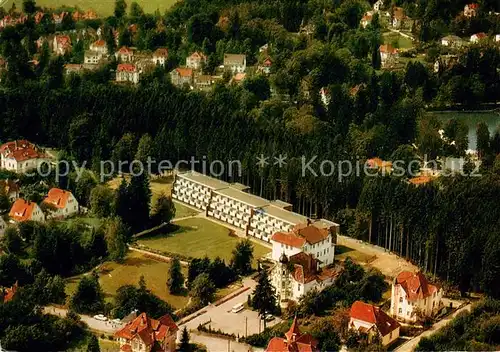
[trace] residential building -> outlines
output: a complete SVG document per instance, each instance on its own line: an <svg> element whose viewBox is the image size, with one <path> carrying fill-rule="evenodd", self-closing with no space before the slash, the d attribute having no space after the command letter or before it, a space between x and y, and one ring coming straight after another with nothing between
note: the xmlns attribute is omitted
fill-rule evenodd
<svg viewBox="0 0 500 352"><path fill-rule="evenodd" d="M3 303L6 303L12 300L17 292L18 290L18 282L16 281L12 287L4 289L3 296Z"/></svg>
<svg viewBox="0 0 500 352"><path fill-rule="evenodd" d="M479 43L481 41L486 39L487 37L487 35L483 32L479 32L481 33L478 33L471 35L470 40L471 43Z"/></svg>
<svg viewBox="0 0 500 352"><path fill-rule="evenodd" d="M182 86L186 84L187 84L192 87L193 81L193 69L189 68L184 68L178 67L170 72L171 81L173 85L178 86Z"/></svg>
<svg viewBox="0 0 500 352"><path fill-rule="evenodd" d="M186 58L186 67L195 70L199 70L201 69L203 64L207 63L207 58L203 53L197 52L195 52Z"/></svg>
<svg viewBox="0 0 500 352"><path fill-rule="evenodd" d="M102 56L99 52L88 50L86 50L84 54L84 63L87 64L98 64L100 61L102 57Z"/></svg>
<svg viewBox="0 0 500 352"><path fill-rule="evenodd" d="M385 44L387 45L381 45L379 49L380 50L381 60L381 64L383 68L388 67L394 65L397 59L398 55L398 51L389 44Z"/></svg>
<svg viewBox="0 0 500 352"><path fill-rule="evenodd" d="M266 54L269 47L269 44L267 43L265 44L259 48L259 53L263 53L266 52Z"/></svg>
<svg viewBox="0 0 500 352"><path fill-rule="evenodd" d="M383 0L378 0L374 3L373 7L373 10L377 12L380 11L380 10L384 3Z"/></svg>
<svg viewBox="0 0 500 352"><path fill-rule="evenodd" d="M271 59L268 56L261 64L258 68L258 71L262 72L265 74L270 74L272 65L273 64Z"/></svg>
<svg viewBox="0 0 500 352"><path fill-rule="evenodd" d="M0 189L4 188L2 189L6 192L5 193L11 202L15 201L19 196L19 190L20 190L19 186L16 182L9 179L5 179L7 180L0 180Z"/></svg>
<svg viewBox="0 0 500 352"><path fill-rule="evenodd" d="M34 202L28 201L24 201L26 200L20 198L16 200L12 206L8 216L15 222L31 221L35 221L44 222L45 220L45 216L40 207Z"/></svg>
<svg viewBox="0 0 500 352"><path fill-rule="evenodd" d="M128 63L126 62L132 62L134 57L134 50L126 46L122 46L115 54L116 59L122 62Z"/></svg>
<svg viewBox="0 0 500 352"><path fill-rule="evenodd" d="M78 202L74 196L70 191L64 190L57 188L53 188L49 190L47 197L42 202L52 207L54 209L50 213L50 218L55 218L60 219L68 217L77 214L79 211L79 206Z"/></svg>
<svg viewBox="0 0 500 352"><path fill-rule="evenodd" d="M35 23L38 24L39 24L45 15L45 13L40 11L37 11L34 16Z"/></svg>
<svg viewBox="0 0 500 352"><path fill-rule="evenodd" d="M4 234L7 227L7 225L4 219L0 215L0 236L1 238Z"/></svg>
<svg viewBox="0 0 500 352"><path fill-rule="evenodd" d="M319 352L318 341L313 338L309 333L302 334L300 330L297 322L297 318L295 317L291 326L289 330L285 334L285 338L273 337L269 342L265 351L266 352Z"/></svg>
<svg viewBox="0 0 500 352"><path fill-rule="evenodd" d="M299 252L289 257L283 253L278 261L272 269L270 275L271 283L275 289L277 300L281 307L287 307L291 301L298 302L302 296L313 290L320 291L332 285L340 272L340 268L324 267L320 268L320 261L310 254L303 252Z"/></svg>
<svg viewBox="0 0 500 352"><path fill-rule="evenodd" d="M375 336L379 336L382 346L388 346L398 339L400 332L400 325L396 320L392 318L379 308L373 305L365 303L361 301L355 301L351 307L350 312L350 317L349 328L367 334L370 341Z"/></svg>
<svg viewBox="0 0 500 352"><path fill-rule="evenodd" d="M108 54L108 50L107 45L105 41L101 39L99 39L91 44L90 46L90 50L97 53L101 55L101 57Z"/></svg>
<svg viewBox="0 0 500 352"><path fill-rule="evenodd" d="M172 193L173 198L204 211L207 216L223 221L242 230L247 235L269 242L274 233L281 231L290 231L297 225L308 222L308 218L291 211L292 205L278 200L271 201L248 193L249 187L239 184L232 184L192 171L182 173L176 173ZM318 228L338 228L334 230L337 234L339 225L327 220L321 219L313 222Z"/></svg>
<svg viewBox="0 0 500 352"><path fill-rule="evenodd" d="M405 19L404 9L400 7L394 7L393 12L392 22L392 26L395 28L401 28Z"/></svg>
<svg viewBox="0 0 500 352"><path fill-rule="evenodd" d="M246 55L242 54L224 54L224 59L223 63L224 69L230 71L234 74L235 73L241 73L245 72L246 68Z"/></svg>
<svg viewBox="0 0 500 352"><path fill-rule="evenodd" d="M463 39L455 35L450 35L443 37L441 40L441 45L450 47L455 48L459 48L463 46L465 44L464 43Z"/></svg>
<svg viewBox="0 0 500 352"><path fill-rule="evenodd" d="M35 169L41 164L49 161L48 156L40 149L35 145L26 140L17 140L3 144L0 148L1 168L18 173L24 173L30 170Z"/></svg>
<svg viewBox="0 0 500 352"><path fill-rule="evenodd" d="M55 13L52 14L53 23L54 22L57 26L57 24L61 24L63 20L68 14L68 12L64 11L59 14Z"/></svg>
<svg viewBox="0 0 500 352"><path fill-rule="evenodd" d="M434 66L434 72L438 73L443 71L452 67L457 63L458 63L458 55L454 55L449 54L445 55L442 55L435 61Z"/></svg>
<svg viewBox="0 0 500 352"><path fill-rule="evenodd" d="M244 81L246 77L246 73L237 73L231 78L230 83L239 84L240 84Z"/></svg>
<svg viewBox="0 0 500 352"><path fill-rule="evenodd" d="M176 349L176 336L179 329L169 314L165 315L156 320L148 317L146 313L141 313L138 317L128 323L121 329L114 334L120 345L120 351L139 352L153 351L164 352L174 352Z"/></svg>
<svg viewBox="0 0 500 352"><path fill-rule="evenodd" d="M372 19L372 14L371 12L367 12L362 18L360 22L360 23L363 28L366 28L370 23L371 25Z"/></svg>
<svg viewBox="0 0 500 352"><path fill-rule="evenodd" d="M376 169L383 172L384 173L390 173L392 170L392 162L390 161L385 161L377 157L373 157L375 158L371 158L366 161L366 166L371 169Z"/></svg>
<svg viewBox="0 0 500 352"><path fill-rule="evenodd" d="M58 55L64 55L69 52L71 51L71 40L69 36L67 35L55 35L53 41L53 52Z"/></svg>
<svg viewBox="0 0 500 352"><path fill-rule="evenodd" d="M68 74L75 73L77 74L83 71L83 64L66 64L64 65L65 73Z"/></svg>
<svg viewBox="0 0 500 352"><path fill-rule="evenodd" d="M116 81L119 82L130 82L136 84L139 82L140 74L139 70L137 68L134 64L118 64L116 72Z"/></svg>
<svg viewBox="0 0 500 352"><path fill-rule="evenodd" d="M199 75L194 77L194 84L197 89L203 90L207 90L211 88L214 83L212 76L208 75Z"/></svg>
<svg viewBox="0 0 500 352"><path fill-rule="evenodd" d="M429 283L424 275L420 272L413 273L406 271L402 271L393 281L391 292L391 300L390 315L398 320L406 322L415 322L422 317L429 317L436 313L442 306L442 301L443 290L437 286Z"/></svg>
<svg viewBox="0 0 500 352"><path fill-rule="evenodd" d="M331 101L331 95L327 88L326 87L322 87L320 90L320 98L322 103L324 107L328 110L329 105Z"/></svg>
<svg viewBox="0 0 500 352"><path fill-rule="evenodd" d="M283 254L289 257L302 252L312 255L315 259L319 260L319 266L323 267L334 263L335 246L337 241L338 226L322 227L320 223L313 223L309 220L305 221L307 222L296 225L289 231L285 232L281 231L277 232L271 237L272 251L272 259L277 263Z"/></svg>
<svg viewBox="0 0 500 352"><path fill-rule="evenodd" d="M164 48L159 48L153 53L153 57L152 60L155 65L158 65L163 67L166 65L168 57L168 49Z"/></svg>
<svg viewBox="0 0 500 352"><path fill-rule="evenodd" d="M475 3L469 3L471 4L466 4L464 7L464 12L463 12L465 17L475 17L479 8L479 4Z"/></svg>

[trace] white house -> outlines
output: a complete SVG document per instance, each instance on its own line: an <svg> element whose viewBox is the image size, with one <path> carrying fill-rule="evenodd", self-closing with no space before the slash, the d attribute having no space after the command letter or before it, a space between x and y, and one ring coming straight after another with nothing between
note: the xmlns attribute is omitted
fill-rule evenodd
<svg viewBox="0 0 500 352"><path fill-rule="evenodd" d="M429 283L424 275L420 272L415 273L404 271L399 274L393 281L391 293L391 302L390 315L398 320L406 322L415 322L419 319L419 315L429 317L436 313L442 306L442 301L443 289Z"/></svg>
<svg viewBox="0 0 500 352"><path fill-rule="evenodd" d="M303 252L299 252L289 257L283 253L278 262L273 268L270 275L271 283L275 289L277 298L280 306L286 307L290 301L298 302L303 295L313 290L321 290L332 285L340 272L340 268L320 268L320 261L310 254Z"/></svg>
<svg viewBox="0 0 500 352"><path fill-rule="evenodd" d="M374 3L373 8L373 10L378 12L378 10L379 12L384 3L383 0L378 0Z"/></svg>
<svg viewBox="0 0 500 352"><path fill-rule="evenodd" d="M321 228L309 222L297 225L289 232L276 232L271 238L271 244L273 245L272 254L272 259L277 263L283 254L289 257L302 252L309 254L319 261L319 266L322 267L334 263L334 255L337 236L337 228Z"/></svg>
<svg viewBox="0 0 500 352"><path fill-rule="evenodd" d="M108 54L108 49L105 41L101 39L96 41L90 45L90 50L98 53L102 56L101 57Z"/></svg>
<svg viewBox="0 0 500 352"><path fill-rule="evenodd" d="M1 168L18 173L24 173L30 170L35 169L42 163L50 161L49 160L48 156L35 145L26 140L18 140L6 143L0 146L0 152Z"/></svg>
<svg viewBox="0 0 500 352"><path fill-rule="evenodd" d="M39 206L35 202L27 201L23 199L17 199L12 206L9 215L12 221L16 222L29 221L34 221L45 222L45 216L43 212Z"/></svg>
<svg viewBox="0 0 500 352"><path fill-rule="evenodd" d="M140 73L136 66L137 65L129 64L120 64L117 66L116 75L116 81L119 82L131 82L135 84L139 82Z"/></svg>
<svg viewBox="0 0 500 352"><path fill-rule="evenodd" d="M373 336L378 335L383 346L387 346L389 345L398 339L400 332L400 324L384 312L378 307L359 301L355 301L351 307L350 314L349 329L353 329L368 335L369 339L373 338Z"/></svg>
<svg viewBox="0 0 500 352"><path fill-rule="evenodd" d="M380 50L381 62L382 67L388 67L394 64L398 56L398 51L389 44L385 45L381 45L379 49Z"/></svg>
<svg viewBox="0 0 500 352"><path fill-rule="evenodd" d="M122 62L132 62L134 57L134 51L130 48L126 46L122 46L115 54L116 59L121 61Z"/></svg>
<svg viewBox="0 0 500 352"><path fill-rule="evenodd" d="M474 17L477 15L477 11L479 8L479 4L475 3L469 3L471 4L466 4L464 7L464 12L463 12L465 17Z"/></svg>
<svg viewBox="0 0 500 352"><path fill-rule="evenodd" d="M158 48L153 54L152 60L155 65L158 65L164 67L166 64L168 57L168 50L165 48Z"/></svg>
<svg viewBox="0 0 500 352"><path fill-rule="evenodd" d="M462 38L459 37L455 35L450 35L443 37L441 40L441 45L450 47L459 48L464 45Z"/></svg>
<svg viewBox="0 0 500 352"><path fill-rule="evenodd" d="M498 42L496 43L500 42L500 34L496 34L495 37L495 42Z"/></svg>
<svg viewBox="0 0 500 352"><path fill-rule="evenodd" d="M0 237L3 236L7 227L7 225L3 218L0 215Z"/></svg>
<svg viewBox="0 0 500 352"><path fill-rule="evenodd" d="M189 68L185 68L179 67L170 72L171 81L173 85L178 86L182 86L186 84L190 86L193 84L193 69Z"/></svg>
<svg viewBox="0 0 500 352"><path fill-rule="evenodd" d="M79 211L79 206L78 202L74 196L70 191L63 190L58 188L53 188L49 190L47 197L42 202L52 207L53 209L50 214L51 218L61 219L77 214Z"/></svg>
<svg viewBox="0 0 500 352"><path fill-rule="evenodd" d="M207 62L207 58L203 53L197 52L195 52L186 58L186 66L187 68L191 68L195 70L197 70L201 69L203 64Z"/></svg>
<svg viewBox="0 0 500 352"><path fill-rule="evenodd" d="M242 54L224 54L224 61L223 63L224 69L230 71L234 74L235 73L241 73L245 72L246 68L246 55Z"/></svg>
<svg viewBox="0 0 500 352"><path fill-rule="evenodd" d="M486 39L487 37L487 35L483 32L479 32L481 33L478 33L471 35L470 40L471 43L478 43L482 40Z"/></svg>

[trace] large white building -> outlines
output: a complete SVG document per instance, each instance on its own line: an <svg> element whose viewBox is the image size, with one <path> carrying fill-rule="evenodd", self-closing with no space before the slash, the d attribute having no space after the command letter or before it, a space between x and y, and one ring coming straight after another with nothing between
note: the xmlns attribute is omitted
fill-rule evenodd
<svg viewBox="0 0 500 352"><path fill-rule="evenodd" d="M173 198L195 207L200 210L205 212L207 216L217 219L242 230L247 235L269 242L273 234L280 231L290 231L297 225L306 223L309 218L291 211L292 205L279 200L271 201L248 193L249 187L236 183L229 183L192 171L183 173L178 173L175 177L172 194ZM315 222L318 226L339 228L337 224L322 219Z"/></svg>
<svg viewBox="0 0 500 352"><path fill-rule="evenodd" d="M48 156L35 145L26 140L17 140L3 144L0 148L1 168L18 173L26 173L26 172L37 168L41 163L50 161L49 160Z"/></svg>
<svg viewBox="0 0 500 352"><path fill-rule="evenodd" d="M430 284L421 272L411 273L413 272L403 271L393 281L391 293L391 302L390 315L403 322L415 322L421 317L430 317L436 313L442 306L442 301L443 290L437 286Z"/></svg>

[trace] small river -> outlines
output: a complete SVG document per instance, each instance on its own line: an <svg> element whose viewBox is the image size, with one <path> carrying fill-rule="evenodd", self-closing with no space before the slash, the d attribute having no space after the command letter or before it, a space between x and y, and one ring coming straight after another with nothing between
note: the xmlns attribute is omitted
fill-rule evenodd
<svg viewBox="0 0 500 352"><path fill-rule="evenodd" d="M449 120L454 118L462 121L466 123L469 129L468 136L469 141L469 145L468 149L475 150L477 144L476 133L477 125L481 122L485 122L487 125L491 136L500 126L500 112L462 112L458 111L456 112L428 112L428 114L432 114L436 116L443 124Z"/></svg>

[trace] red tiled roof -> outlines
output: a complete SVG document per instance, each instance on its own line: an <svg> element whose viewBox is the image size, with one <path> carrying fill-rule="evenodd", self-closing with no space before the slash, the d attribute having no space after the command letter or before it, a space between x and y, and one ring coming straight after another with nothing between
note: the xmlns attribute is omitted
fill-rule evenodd
<svg viewBox="0 0 500 352"><path fill-rule="evenodd" d="M274 241L288 245L289 245L295 248L302 248L306 242L306 239L304 238L299 237L293 233L289 232L290 233L278 232L273 235L271 239Z"/></svg>
<svg viewBox="0 0 500 352"><path fill-rule="evenodd" d="M42 158L46 158L46 155L40 151L34 144L26 140L17 140L10 142L6 143L0 146L0 153L6 158L13 158L17 161L23 161L33 159Z"/></svg>
<svg viewBox="0 0 500 352"><path fill-rule="evenodd" d="M403 19L404 17L404 9L400 7L395 7L393 13L394 14L394 18L399 19Z"/></svg>
<svg viewBox="0 0 500 352"><path fill-rule="evenodd" d="M360 301L356 301L352 306L350 312L350 317L361 321L376 325L378 329L382 336L385 336L399 327L401 325L395 320L389 316L378 307Z"/></svg>
<svg viewBox="0 0 500 352"><path fill-rule="evenodd" d="M368 14L366 16L365 14L362 18L362 21L372 21L372 15Z"/></svg>
<svg viewBox="0 0 500 352"><path fill-rule="evenodd" d="M406 293L408 301L413 301L430 297L434 293L438 291L438 287L434 285L429 284L425 276L420 272L415 273L404 271L397 276L396 280L396 284L400 284Z"/></svg>
<svg viewBox="0 0 500 352"><path fill-rule="evenodd" d="M475 36L479 39L483 39L487 37L487 35L483 32L479 32L481 33L476 33Z"/></svg>
<svg viewBox="0 0 500 352"><path fill-rule="evenodd" d="M295 317L292 325L289 330L285 335L286 339L281 338L277 337L273 337L269 342L265 352L309 352L318 351L318 343L310 334L306 334L302 335L299 328Z"/></svg>
<svg viewBox="0 0 500 352"><path fill-rule="evenodd" d="M5 303L11 301L15 295L17 291L18 287L18 283L17 280L11 288L6 288L5 290L5 294L3 298L3 302Z"/></svg>
<svg viewBox="0 0 500 352"><path fill-rule="evenodd" d="M380 48L379 47L381 53L386 53L393 54L397 53L397 49L393 48L392 45L388 44L384 45L381 45Z"/></svg>
<svg viewBox="0 0 500 352"><path fill-rule="evenodd" d="M98 40L96 41L91 45L98 47L104 47L106 46L106 42L105 41L101 39L102 40Z"/></svg>
<svg viewBox="0 0 500 352"><path fill-rule="evenodd" d="M12 206L8 216L15 220L20 222L23 221L31 220L32 216L33 209L35 208L36 203L34 202L26 201L23 199L17 199Z"/></svg>
<svg viewBox="0 0 500 352"><path fill-rule="evenodd" d="M408 181L411 183L415 185L418 185L428 183L432 181L432 178L429 176L419 176L412 178Z"/></svg>
<svg viewBox="0 0 500 352"><path fill-rule="evenodd" d="M118 51L118 53L123 54L132 54L133 52L134 51L126 46L122 46Z"/></svg>
<svg viewBox="0 0 500 352"><path fill-rule="evenodd" d="M469 9L475 9L479 8L479 4L476 3L473 3L465 5L468 6Z"/></svg>
<svg viewBox="0 0 500 352"><path fill-rule="evenodd" d="M184 77L191 77L193 74L193 70L189 68L177 68L176 67L175 72L176 70L179 75L179 76Z"/></svg>
<svg viewBox="0 0 500 352"><path fill-rule="evenodd" d="M168 49L166 48L159 48L154 52L154 56L168 57Z"/></svg>
<svg viewBox="0 0 500 352"><path fill-rule="evenodd" d="M162 342L168 336L175 335L178 330L178 327L169 315L165 315L157 320L149 318L146 313L142 313L120 330L115 333L115 337L125 338L128 342L138 336L148 347L157 341Z"/></svg>
<svg viewBox="0 0 500 352"><path fill-rule="evenodd" d="M132 347L129 345L123 345L120 349L121 351L128 352L132 352Z"/></svg>
<svg viewBox="0 0 500 352"><path fill-rule="evenodd" d="M202 60L206 60L206 56L202 53L195 51L197 52L192 53L190 56L191 59L199 60L204 59Z"/></svg>
<svg viewBox="0 0 500 352"><path fill-rule="evenodd" d="M322 241L328 238L329 234L328 230L323 228L319 228L313 225L299 224L295 226L291 232L283 233L285 232L277 232L272 236L272 240L281 243L289 245L295 248L302 248L306 242L310 244L314 244Z"/></svg>
<svg viewBox="0 0 500 352"><path fill-rule="evenodd" d="M57 188L53 188L49 190L48 195L44 200L43 202L46 203L50 204L56 207L56 208L63 209L66 207L67 202L71 195L71 191L67 191Z"/></svg>
<svg viewBox="0 0 500 352"><path fill-rule="evenodd" d="M263 66L270 67L272 64L272 60L270 58L266 58L263 63Z"/></svg>
<svg viewBox="0 0 500 352"><path fill-rule="evenodd" d="M135 72L136 70L136 66L132 64L118 64L117 68L117 72L118 71L122 72L120 71Z"/></svg>
<svg viewBox="0 0 500 352"><path fill-rule="evenodd" d="M56 41L58 45L63 46L68 46L71 44L71 40L69 36L65 35L57 35L56 37Z"/></svg>

